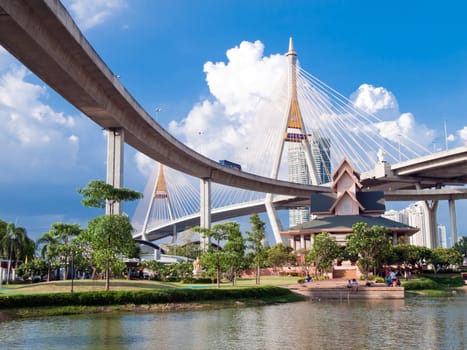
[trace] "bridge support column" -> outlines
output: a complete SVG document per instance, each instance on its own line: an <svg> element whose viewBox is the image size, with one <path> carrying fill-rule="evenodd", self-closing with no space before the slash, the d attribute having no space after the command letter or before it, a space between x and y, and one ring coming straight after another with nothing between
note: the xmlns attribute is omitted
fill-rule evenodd
<svg viewBox="0 0 467 350"><path fill-rule="evenodd" d="M437 234L437 210L439 202L438 200L433 200L431 203L427 201L422 202L425 209L426 215L424 219L427 229L426 242L426 246L431 249L435 249L438 245Z"/></svg>
<svg viewBox="0 0 467 350"><path fill-rule="evenodd" d="M121 188L123 183L123 165L124 143L124 130L121 128L112 128L107 130L107 175L106 182L116 188ZM107 201L106 206L106 215L113 214L122 214L122 205L118 202L111 204Z"/></svg>
<svg viewBox="0 0 467 350"><path fill-rule="evenodd" d="M448 203L449 203L450 222L451 230L451 246L458 242L457 229L456 215L455 200L453 199L449 199Z"/></svg>
<svg viewBox="0 0 467 350"><path fill-rule="evenodd" d="M208 229L212 228L211 227L211 179L201 179L200 186L200 227ZM200 235L200 246L202 251L206 251L210 243L208 238L204 237L204 235Z"/></svg>
<svg viewBox="0 0 467 350"><path fill-rule="evenodd" d="M282 231L282 226L280 222L279 218L275 209L272 202L272 194L268 193L266 196L265 203L266 210L270 224L271 225L275 240L275 244L283 243L282 238L280 234L281 229Z"/></svg>

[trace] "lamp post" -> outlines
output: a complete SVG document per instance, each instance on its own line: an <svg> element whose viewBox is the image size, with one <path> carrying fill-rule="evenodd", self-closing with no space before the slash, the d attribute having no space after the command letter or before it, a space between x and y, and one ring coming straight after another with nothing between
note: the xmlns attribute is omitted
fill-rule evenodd
<svg viewBox="0 0 467 350"><path fill-rule="evenodd" d="M155 113L156 121L158 121L158 117L159 111L160 113L162 109L158 107L158 108L155 109Z"/></svg>
<svg viewBox="0 0 467 350"><path fill-rule="evenodd" d="M74 251L72 251L71 260L72 258L71 263L71 275L72 273L71 280L71 293L75 292L74 291Z"/></svg>

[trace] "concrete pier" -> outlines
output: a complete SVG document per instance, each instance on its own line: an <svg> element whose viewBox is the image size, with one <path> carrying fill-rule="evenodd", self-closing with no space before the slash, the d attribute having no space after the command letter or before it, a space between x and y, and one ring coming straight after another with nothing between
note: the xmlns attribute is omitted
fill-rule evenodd
<svg viewBox="0 0 467 350"><path fill-rule="evenodd" d="M298 284L289 286L289 289L299 294L309 297L314 300L329 299L337 300L364 299L405 299L404 287L389 287L385 284L381 283L375 283L368 287L360 280L357 292L347 287L347 281L343 280L327 280L325 281L315 281L307 283Z"/></svg>

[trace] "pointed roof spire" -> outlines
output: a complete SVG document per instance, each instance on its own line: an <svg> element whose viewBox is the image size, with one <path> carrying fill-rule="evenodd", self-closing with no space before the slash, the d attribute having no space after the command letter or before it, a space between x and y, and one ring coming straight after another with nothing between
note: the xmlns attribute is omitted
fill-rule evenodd
<svg viewBox="0 0 467 350"><path fill-rule="evenodd" d="M295 56L297 55L295 51L294 52L293 44L293 40L291 36L289 39L289 50L286 55L288 56L289 55L295 55Z"/></svg>

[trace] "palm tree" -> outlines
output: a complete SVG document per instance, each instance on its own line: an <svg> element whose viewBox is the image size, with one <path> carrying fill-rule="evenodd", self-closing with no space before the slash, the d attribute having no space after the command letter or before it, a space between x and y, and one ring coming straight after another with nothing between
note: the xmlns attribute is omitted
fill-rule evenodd
<svg viewBox="0 0 467 350"><path fill-rule="evenodd" d="M61 260L63 260L64 266L64 280L67 280L68 272L68 261L71 254L71 245L70 239L76 236L81 232L80 228L78 224L67 224L58 222L53 224L52 227L53 228L50 232L57 238L57 253L61 255Z"/></svg>
<svg viewBox="0 0 467 350"><path fill-rule="evenodd" d="M10 272L13 259L17 261L25 254L28 249L29 244L27 235L26 230L22 227L16 227L14 223L8 223L2 236L0 242L0 246L2 251L4 255L8 255L8 262L7 281L7 285L11 278Z"/></svg>
<svg viewBox="0 0 467 350"><path fill-rule="evenodd" d="M57 253L56 252L58 243L58 239L52 230L43 234L37 241L37 245L42 245L40 253L42 258L43 258L47 261L48 271L47 281L50 281L51 277L52 260L56 257Z"/></svg>

